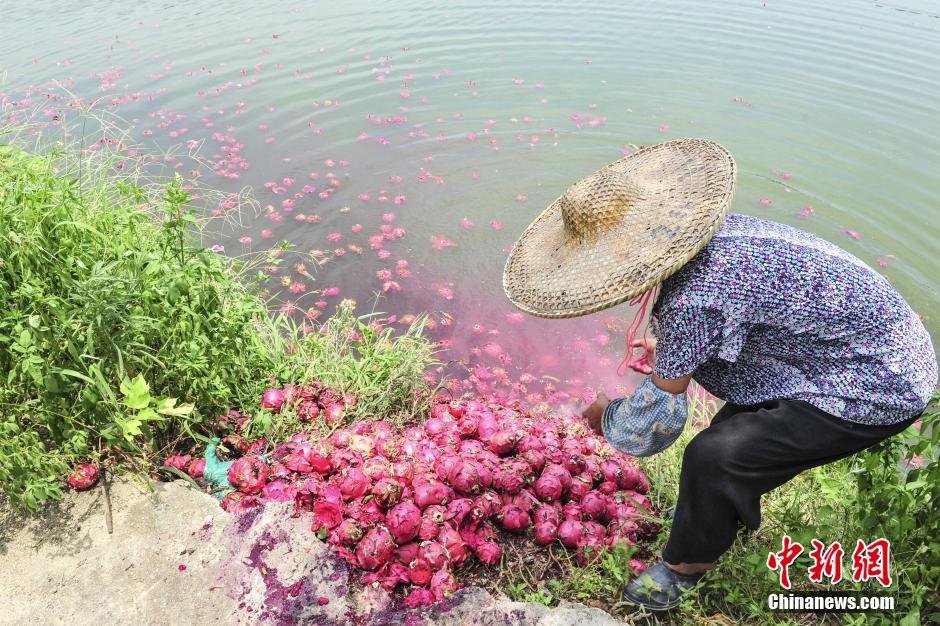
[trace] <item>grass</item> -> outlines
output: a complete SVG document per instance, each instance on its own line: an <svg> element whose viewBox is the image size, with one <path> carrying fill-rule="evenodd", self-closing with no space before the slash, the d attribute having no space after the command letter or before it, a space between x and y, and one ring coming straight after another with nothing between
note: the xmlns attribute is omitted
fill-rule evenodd
<svg viewBox="0 0 940 626"><path fill-rule="evenodd" d="M374 326L377 315L360 320L347 305L321 329L269 311L257 265L283 263L282 249L265 259L231 259L204 249L200 236L208 224L194 201L207 199L177 176L166 182L149 182L133 162L102 154L79 155L65 146L35 155L10 145L0 145L0 372L0 486L14 502L34 510L43 500L61 497L62 478L77 461L92 460L116 467L129 465L146 474L165 452L199 444L214 417L234 406L252 415L256 432L268 432L278 427L260 407L260 394L268 385L322 380L361 399L347 419L413 415L430 393L424 374L434 363L431 343L422 336L421 320L400 336Z"/></svg>
<svg viewBox="0 0 940 626"><path fill-rule="evenodd" d="M563 551L505 559L498 580L491 584L514 599L553 605L561 600L577 601L604 609L627 620L653 624L899 624L911 626L939 619L936 607L940 604L936 583L940 574L940 518L935 505L940 487L940 427L940 412L925 417L919 430L913 427L868 452L803 473L762 499L763 521L757 533L743 534L677 610L661 615L642 614L619 601L622 585L634 576L628 566L631 551L611 552L587 568L578 568ZM862 584L844 580L837 585L812 585L805 574L811 562L805 552L790 569L795 589L816 589L896 596L897 610L890 614L851 614L771 613L767 608L767 595L781 591L776 574L766 567L767 553L779 550L783 533L808 547L814 536L828 544L837 540L846 548L845 573L852 571L849 556L857 539L891 539L893 587L886 589L873 582ZM716 403L695 394L689 408L692 425L670 449L641 461L651 483L650 498L657 512L674 507L684 447L718 409ZM664 528L655 547L656 556L668 536L670 521L664 516L655 519ZM926 461L920 468L905 462L915 455Z"/></svg>

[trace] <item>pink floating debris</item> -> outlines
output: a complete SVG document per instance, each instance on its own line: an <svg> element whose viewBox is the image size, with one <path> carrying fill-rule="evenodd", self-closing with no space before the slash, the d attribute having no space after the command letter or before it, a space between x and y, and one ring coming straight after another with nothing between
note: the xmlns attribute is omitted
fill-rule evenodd
<svg viewBox="0 0 940 626"><path fill-rule="evenodd" d="M798 215L803 218L808 218L814 216L816 212L814 208L810 206L806 206L799 211Z"/></svg>
<svg viewBox="0 0 940 626"><path fill-rule="evenodd" d="M490 226L492 229L497 231L502 229L503 227L502 223L497 220L493 220L490 222Z"/></svg>
<svg viewBox="0 0 940 626"><path fill-rule="evenodd" d="M472 228L474 224L473 221L465 217L461 221L461 225L464 229L468 229Z"/></svg>
<svg viewBox="0 0 940 626"><path fill-rule="evenodd" d="M845 229L843 232L849 236L856 240L860 240L861 238L860 234L858 231L850 229Z"/></svg>
<svg viewBox="0 0 940 626"><path fill-rule="evenodd" d="M670 126L667 124L660 124L658 127L658 131L662 133L666 133L670 130Z"/></svg>
<svg viewBox="0 0 940 626"><path fill-rule="evenodd" d="M447 247L455 247L457 244L443 235L436 235L431 237L432 245L436 250L441 250Z"/></svg>
<svg viewBox="0 0 940 626"><path fill-rule="evenodd" d="M760 205L765 207L770 206L773 204L773 200L769 198L765 197L763 197L759 199L759 203Z"/></svg>

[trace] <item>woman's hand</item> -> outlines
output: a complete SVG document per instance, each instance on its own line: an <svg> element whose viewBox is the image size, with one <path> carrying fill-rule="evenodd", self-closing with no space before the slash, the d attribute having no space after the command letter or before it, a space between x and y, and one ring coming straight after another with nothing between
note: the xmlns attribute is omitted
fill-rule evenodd
<svg viewBox="0 0 940 626"><path fill-rule="evenodd" d="M603 436L601 425L602 416L610 401L608 397L602 392L598 392L596 400L582 412L582 416L587 422L590 428L599 436Z"/></svg>

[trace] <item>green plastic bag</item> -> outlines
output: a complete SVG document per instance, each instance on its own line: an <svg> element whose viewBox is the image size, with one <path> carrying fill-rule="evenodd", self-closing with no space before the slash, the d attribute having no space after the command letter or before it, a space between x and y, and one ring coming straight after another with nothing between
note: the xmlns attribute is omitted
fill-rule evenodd
<svg viewBox="0 0 940 626"><path fill-rule="evenodd" d="M228 472L234 461L221 461L217 455L217 447L221 440L218 438L213 438L207 446L204 457L206 462L203 474L204 479L211 485L213 494L220 500L227 494L234 490L228 479Z"/></svg>

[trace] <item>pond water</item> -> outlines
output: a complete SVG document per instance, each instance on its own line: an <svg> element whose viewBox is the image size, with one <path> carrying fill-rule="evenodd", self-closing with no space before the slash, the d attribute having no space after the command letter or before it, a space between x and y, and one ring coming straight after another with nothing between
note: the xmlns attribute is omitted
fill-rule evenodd
<svg viewBox="0 0 940 626"><path fill-rule="evenodd" d="M0 114L9 121L65 125L77 102L121 119L138 150L155 154L198 152L208 165L199 183L234 193L250 187L263 211L237 228L219 230L215 242L234 256L290 241L296 253L272 278L292 308L324 316L343 298L355 298L362 312L431 313L432 336L451 348L442 358L465 360L481 388L522 380L515 392L560 400L587 387L629 387L632 379L617 377L628 306L574 320L546 322L514 312L501 290L501 273L508 248L522 229L570 183L643 144L686 136L714 138L733 153L740 169L733 210L796 225L834 241L889 277L937 335L940 282L937 271L940 71L940 9L930 0L842 1L683 0L671 2L369 1L286 3L250 2L216 9L216 3L6 2L0 53ZM191 162L179 159L179 172L188 174Z"/></svg>

